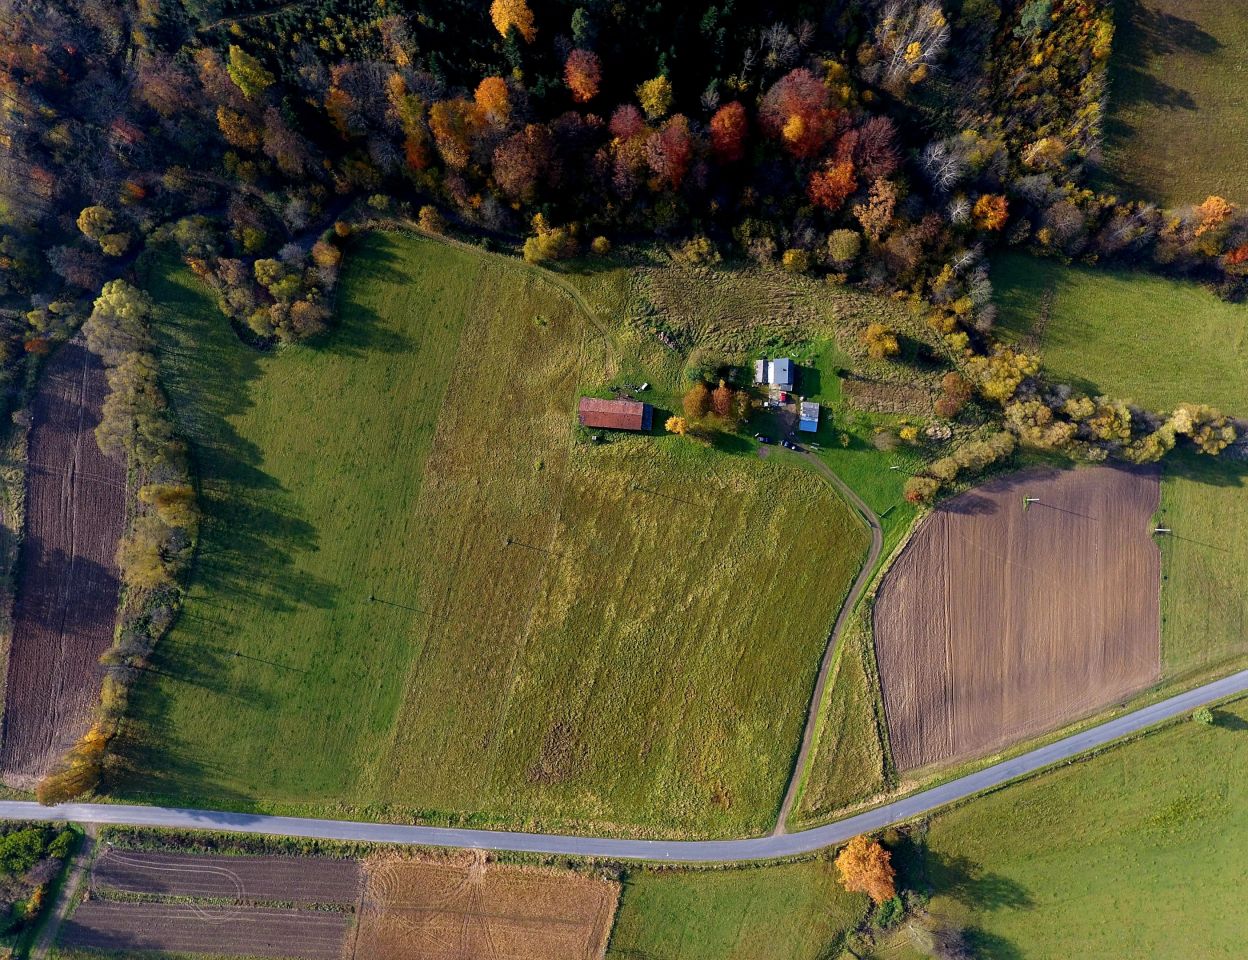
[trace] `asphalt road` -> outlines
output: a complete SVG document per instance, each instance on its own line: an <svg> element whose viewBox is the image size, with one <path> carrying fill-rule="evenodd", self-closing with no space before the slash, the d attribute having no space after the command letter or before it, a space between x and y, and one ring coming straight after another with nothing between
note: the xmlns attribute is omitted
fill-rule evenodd
<svg viewBox="0 0 1248 960"><path fill-rule="evenodd" d="M134 825L215 830L367 842L467 848L674 862L728 862L781 857L809 852L843 842L853 836L907 820L1081 754L1165 720L1184 715L1202 705L1248 691L1248 670L1244 670L978 771L840 821L804 831L738 840L696 841L634 840L310 819L171 808L101 804L69 804L47 808L33 802L0 801L0 819L33 820L68 820L82 823Z"/></svg>

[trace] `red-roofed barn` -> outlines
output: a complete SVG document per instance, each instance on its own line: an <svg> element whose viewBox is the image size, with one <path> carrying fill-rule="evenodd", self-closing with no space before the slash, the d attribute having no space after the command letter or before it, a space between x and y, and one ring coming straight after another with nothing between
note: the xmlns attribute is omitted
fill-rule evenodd
<svg viewBox="0 0 1248 960"><path fill-rule="evenodd" d="M639 431L650 431L653 413L651 405L637 401L625 400L611 400L585 397L580 400L578 411L579 422L583 427Z"/></svg>

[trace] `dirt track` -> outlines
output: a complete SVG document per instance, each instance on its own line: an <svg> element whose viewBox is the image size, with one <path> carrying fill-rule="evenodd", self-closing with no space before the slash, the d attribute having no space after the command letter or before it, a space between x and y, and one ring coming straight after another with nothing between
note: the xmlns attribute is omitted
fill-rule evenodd
<svg viewBox="0 0 1248 960"><path fill-rule="evenodd" d="M19 579L3 718L3 743L0 747L0 775L11 785L28 786L51 766L88 726L101 675L98 658L111 645L118 590L114 554L125 523L125 463L102 456L93 436L107 388L102 365L85 347L73 341L59 349L46 368L34 402L29 454L26 531L19 558Z"/></svg>
<svg viewBox="0 0 1248 960"><path fill-rule="evenodd" d="M480 855L443 860L398 860L369 867L354 956L359 960L430 960L471 957L475 960L592 960L603 956L618 897L618 885L597 878L490 864Z"/></svg>
<svg viewBox="0 0 1248 960"><path fill-rule="evenodd" d="M875 642L893 757L900 771L974 757L1051 729L1125 697L1155 681L1160 671L1159 632L1160 558L1149 523L1160 499L1158 472L1098 467L1066 471L1030 470L991 483L950 500L925 519L884 580L874 607ZM1024 512L1023 496L1040 497Z"/></svg>

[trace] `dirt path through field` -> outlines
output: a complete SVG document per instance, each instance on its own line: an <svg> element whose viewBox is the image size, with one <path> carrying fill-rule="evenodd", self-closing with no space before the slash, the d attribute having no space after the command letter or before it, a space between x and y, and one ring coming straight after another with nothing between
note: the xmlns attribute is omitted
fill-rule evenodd
<svg viewBox="0 0 1248 960"><path fill-rule="evenodd" d="M63 921L81 884L92 859L98 827L92 823L84 826L85 835L74 857L74 861L53 905L43 928L31 949L28 960L46 960L60 930Z"/></svg>
<svg viewBox="0 0 1248 960"><path fill-rule="evenodd" d="M0 776L12 786L29 787L82 735L89 723L101 675L98 659L111 643L119 587L114 557L125 519L126 465L101 453L93 437L107 389L103 366L77 339L60 348L45 369L34 403L29 449L27 523L19 559L19 576L3 718L3 743L0 747Z"/></svg>
<svg viewBox="0 0 1248 960"><path fill-rule="evenodd" d="M802 455L854 508L870 527L871 541L869 552L838 613L824 651L811 700L800 746L773 833L777 835L785 833L787 821L797 797L801 780L812 744L824 693L842 630L863 591L867 588L883 546L883 532L876 514L829 466L812 453L807 452Z"/></svg>

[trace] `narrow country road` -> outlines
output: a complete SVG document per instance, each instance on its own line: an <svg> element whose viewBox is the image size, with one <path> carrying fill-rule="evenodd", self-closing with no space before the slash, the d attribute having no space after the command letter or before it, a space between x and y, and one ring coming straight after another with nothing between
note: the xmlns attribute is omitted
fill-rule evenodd
<svg viewBox="0 0 1248 960"><path fill-rule="evenodd" d="M1248 691L1248 669L1169 698L975 772L831 824L798 832L735 840L692 841L638 840L325 820L185 809L101 804L67 804L52 808L26 801L0 801L0 820L64 820L92 824L121 824L173 828L213 830L352 841L674 862L727 862L777 858L816 851L861 834L906 821L1090 751L1158 723L1188 714L1197 707Z"/></svg>
<svg viewBox="0 0 1248 960"><path fill-rule="evenodd" d="M828 678L843 629L872 576L883 546L883 532L877 516L862 498L854 491L825 463L813 453L807 452L802 455L807 462L844 497L870 527L871 541L869 552L838 613L828 639L817 676L799 749L774 829L776 835L785 834L787 822L798 794L812 744Z"/></svg>
<svg viewBox="0 0 1248 960"><path fill-rule="evenodd" d="M30 960L46 960L55 942L61 926L85 875L94 853L96 827L95 823L87 823L85 836L81 840L49 916L29 955Z"/></svg>

